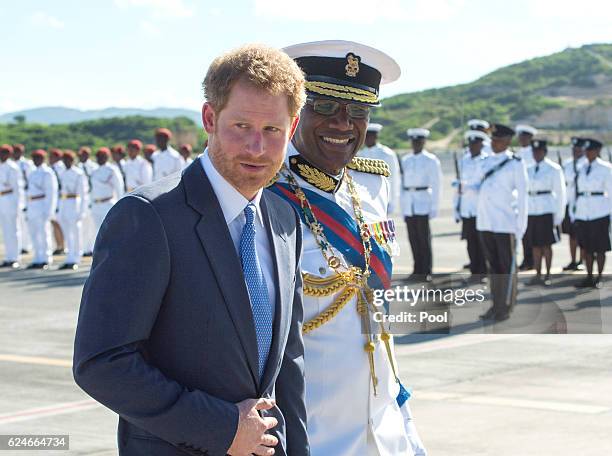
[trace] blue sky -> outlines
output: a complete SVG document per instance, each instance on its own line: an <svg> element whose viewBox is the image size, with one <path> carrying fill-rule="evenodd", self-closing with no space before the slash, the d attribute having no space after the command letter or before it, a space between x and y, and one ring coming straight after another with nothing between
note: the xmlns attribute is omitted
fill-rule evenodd
<svg viewBox="0 0 612 456"><path fill-rule="evenodd" d="M95 109L113 106L152 108L161 106L199 109L202 99L200 84L209 63L219 53L247 42L262 42L279 47L306 41L329 39L355 40L382 49L396 59L402 68L401 80L381 88L382 96L471 81L501 66L593 42L612 42L612 2L608 0L582 0L578 2L545 0L486 1L477 0L308 0L304 2L289 0L198 1L194 0L98 0L4 1L0 3L2 69L0 73L0 113L42 106L63 106L84 109Z"/></svg>

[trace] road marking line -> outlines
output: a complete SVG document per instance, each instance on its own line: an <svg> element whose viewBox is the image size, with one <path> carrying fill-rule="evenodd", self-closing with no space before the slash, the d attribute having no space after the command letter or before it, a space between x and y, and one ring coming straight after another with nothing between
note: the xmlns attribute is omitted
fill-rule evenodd
<svg viewBox="0 0 612 456"><path fill-rule="evenodd" d="M68 367L72 368L72 360L52 358L42 357L28 356L5 354L0 354L0 361L13 362L18 363L29 364L33 364L53 366Z"/></svg>
<svg viewBox="0 0 612 456"><path fill-rule="evenodd" d="M3 414L0 414L0 423L3 424L32 420L46 417L78 412L101 407L101 405L92 399L56 404L50 406L34 408Z"/></svg>
<svg viewBox="0 0 612 456"><path fill-rule="evenodd" d="M429 391L419 391L414 394L415 400L438 401L453 401L472 404L510 407L572 413L587 414L599 414L608 412L612 410L611 408L603 406L587 405L557 401L549 401L513 398L484 395L477 396L464 394Z"/></svg>

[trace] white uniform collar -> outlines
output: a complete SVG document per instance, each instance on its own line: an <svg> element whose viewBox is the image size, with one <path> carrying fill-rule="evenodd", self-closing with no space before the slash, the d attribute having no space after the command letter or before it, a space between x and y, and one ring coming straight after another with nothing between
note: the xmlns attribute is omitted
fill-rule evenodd
<svg viewBox="0 0 612 456"><path fill-rule="evenodd" d="M207 148L200 157L200 162L209 180L221 207L225 220L228 225L239 216L251 201L256 207L258 217L263 226L263 218L261 213L260 204L263 189L259 190L253 200L249 201L222 176L217 170L210 159Z"/></svg>

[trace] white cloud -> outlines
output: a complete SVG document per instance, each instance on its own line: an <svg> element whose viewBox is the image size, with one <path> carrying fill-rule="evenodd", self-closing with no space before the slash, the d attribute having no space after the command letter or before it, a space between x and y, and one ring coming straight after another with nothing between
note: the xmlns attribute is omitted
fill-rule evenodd
<svg viewBox="0 0 612 456"><path fill-rule="evenodd" d="M137 7L148 8L153 16L155 18L178 17L191 17L194 12L184 2L184 0L114 0L115 5L121 8Z"/></svg>
<svg viewBox="0 0 612 456"><path fill-rule="evenodd" d="M47 13L42 11L39 11L30 16L30 22L37 26L48 28L60 29L64 28L64 22L53 16L52 16Z"/></svg>
<svg viewBox="0 0 612 456"><path fill-rule="evenodd" d="M375 3L370 0L310 0L306 2L302 0L254 0L255 14L259 18L282 19L293 21L316 22L330 21L342 23L349 23L368 24L380 20L387 20L396 22L419 21L446 21L458 14L465 4L465 0L379 0Z"/></svg>

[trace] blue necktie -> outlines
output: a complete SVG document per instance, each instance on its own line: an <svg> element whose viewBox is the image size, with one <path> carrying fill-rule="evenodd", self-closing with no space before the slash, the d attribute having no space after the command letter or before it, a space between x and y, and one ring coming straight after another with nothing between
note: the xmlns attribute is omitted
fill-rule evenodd
<svg viewBox="0 0 612 456"><path fill-rule="evenodd" d="M258 347L259 377L262 378L271 345L272 337L273 309L270 303L264 275L258 257L256 249L254 220L256 212L255 204L249 203L244 210L246 221L242 233L240 243L240 254L242 266L250 299Z"/></svg>

